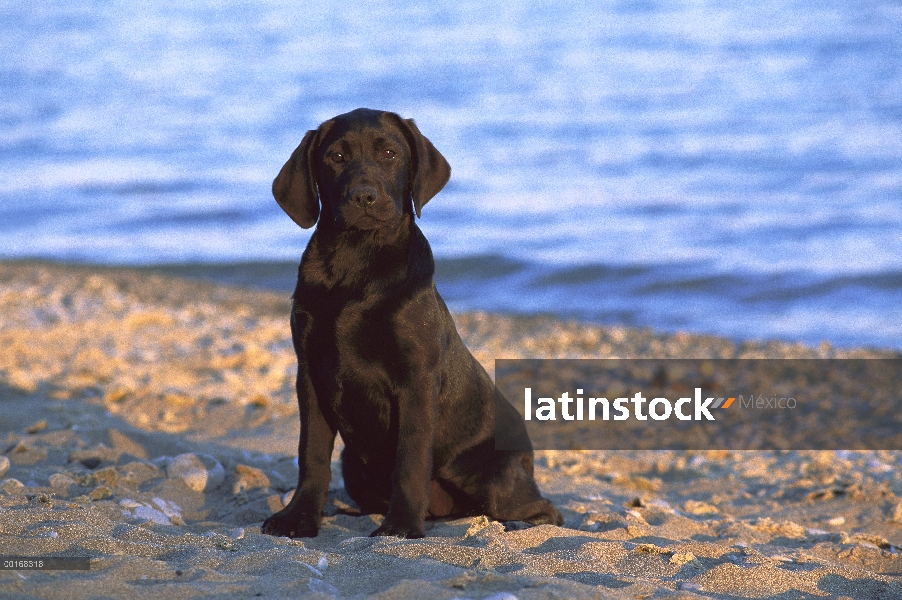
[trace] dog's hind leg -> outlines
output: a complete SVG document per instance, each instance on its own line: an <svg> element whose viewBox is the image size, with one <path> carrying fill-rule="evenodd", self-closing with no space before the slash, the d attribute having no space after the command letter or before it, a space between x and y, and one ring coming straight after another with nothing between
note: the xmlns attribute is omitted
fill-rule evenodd
<svg viewBox="0 0 902 600"><path fill-rule="evenodd" d="M515 451L495 450L489 442L470 450L465 456L459 457L455 470L459 473L472 473L477 462L482 469L478 476L457 479L455 497L457 501L454 507L468 514L483 514L500 521L520 521L535 525L544 524L563 525L563 517L550 501L542 497L532 476L533 455L531 451ZM486 461L490 455L494 459Z"/></svg>
<svg viewBox="0 0 902 600"><path fill-rule="evenodd" d="M544 524L563 525L563 517L550 501L541 496L530 469L528 473L524 467L524 463L532 466L532 453L523 451L517 452L495 450L500 454L506 455L498 461L504 466L497 471L484 488L485 500L490 510L488 515L500 521L522 521L535 525Z"/></svg>

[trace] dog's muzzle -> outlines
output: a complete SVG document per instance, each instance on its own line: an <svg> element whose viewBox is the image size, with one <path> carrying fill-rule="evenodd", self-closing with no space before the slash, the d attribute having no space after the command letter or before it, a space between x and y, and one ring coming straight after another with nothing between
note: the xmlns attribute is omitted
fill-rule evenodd
<svg viewBox="0 0 902 600"><path fill-rule="evenodd" d="M351 203L365 210L370 206L374 204L379 197L379 192L374 186L360 186L352 189L349 194Z"/></svg>

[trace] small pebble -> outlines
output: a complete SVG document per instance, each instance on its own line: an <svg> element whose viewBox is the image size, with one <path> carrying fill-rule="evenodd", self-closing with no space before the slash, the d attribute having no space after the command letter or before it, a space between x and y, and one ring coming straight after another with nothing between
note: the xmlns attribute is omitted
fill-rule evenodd
<svg viewBox="0 0 902 600"><path fill-rule="evenodd" d="M235 470L236 478L233 487L233 494L238 494L244 491L259 488L270 488L270 481L267 475L261 469L241 464L237 464Z"/></svg>
<svg viewBox="0 0 902 600"><path fill-rule="evenodd" d="M0 455L0 477L3 477L8 471L10 467L10 463L9 459L5 456Z"/></svg>
<svg viewBox="0 0 902 600"><path fill-rule="evenodd" d="M112 497L113 493L111 489L105 485L101 485L96 488L89 493L88 496L90 499L95 501L102 500Z"/></svg>
<svg viewBox="0 0 902 600"><path fill-rule="evenodd" d="M186 453L174 457L168 466L167 473L170 478L181 478L189 488L197 492L211 491L216 489L223 483L225 476L224 468L216 459L208 455L202 454Z"/></svg>
<svg viewBox="0 0 902 600"><path fill-rule="evenodd" d="M696 560L696 556L691 552L677 552L671 556L669 562L676 565L681 566Z"/></svg>
<svg viewBox="0 0 902 600"><path fill-rule="evenodd" d="M48 424L46 420L41 420L26 428L26 433L31 434L35 434L47 428Z"/></svg>
<svg viewBox="0 0 902 600"><path fill-rule="evenodd" d="M902 523L902 503L897 503L894 508L892 515L891 520L896 523ZM2 466L0 466L0 475L2 475Z"/></svg>
<svg viewBox="0 0 902 600"><path fill-rule="evenodd" d="M64 491L68 490L73 485L76 483L74 479L67 475L62 473L55 473L49 476L48 482L51 487L57 490Z"/></svg>
<svg viewBox="0 0 902 600"><path fill-rule="evenodd" d="M92 474L91 478L95 483L105 485L111 487L115 487L118 479L118 475L114 467L110 466L99 470Z"/></svg>
<svg viewBox="0 0 902 600"><path fill-rule="evenodd" d="M153 522L160 525L167 525L171 524L170 517L155 509L142 505L133 509L133 515L138 518Z"/></svg>
<svg viewBox="0 0 902 600"><path fill-rule="evenodd" d="M16 495L24 493L26 489L25 485L19 480L11 478L0 481L0 490L1 490L10 495Z"/></svg>

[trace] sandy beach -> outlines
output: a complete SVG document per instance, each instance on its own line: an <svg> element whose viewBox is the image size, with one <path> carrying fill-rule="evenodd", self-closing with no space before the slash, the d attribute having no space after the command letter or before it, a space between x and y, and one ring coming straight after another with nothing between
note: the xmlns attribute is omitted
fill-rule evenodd
<svg viewBox="0 0 902 600"><path fill-rule="evenodd" d="M566 524L510 530L484 517L428 521L425 539L368 538L382 516L361 515L343 489L336 449L326 515L318 538L293 540L260 535L261 521L284 505L296 481L297 410L293 388L296 367L287 322L290 300L287 296L173 278L144 271L30 262L0 262L0 556L90 557L90 570L0 570L0 597L71 598L309 597L318 598L774 598L902 598L902 452L796 451L537 451L537 479L543 492L562 512ZM715 337L567 323L550 318L471 313L454 315L463 339L491 374L495 358L710 357L780 358L899 357L897 352L769 342L738 343Z"/></svg>

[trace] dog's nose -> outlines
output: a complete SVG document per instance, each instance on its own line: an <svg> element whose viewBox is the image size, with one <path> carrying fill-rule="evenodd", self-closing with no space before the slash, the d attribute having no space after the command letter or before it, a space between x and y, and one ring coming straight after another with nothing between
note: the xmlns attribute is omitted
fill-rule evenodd
<svg viewBox="0 0 902 600"><path fill-rule="evenodd" d="M351 190L350 194L352 202L358 205L363 206L371 205L378 199L378 191L373 186L360 186Z"/></svg>

